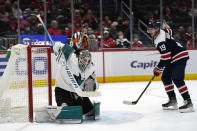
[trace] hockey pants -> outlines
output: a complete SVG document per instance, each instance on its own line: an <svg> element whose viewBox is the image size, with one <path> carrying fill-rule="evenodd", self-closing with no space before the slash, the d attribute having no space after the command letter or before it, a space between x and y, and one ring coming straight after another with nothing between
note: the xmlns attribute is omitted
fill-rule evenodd
<svg viewBox="0 0 197 131"><path fill-rule="evenodd" d="M190 96L188 92L187 86L185 84L184 79L185 73L185 69L187 61L185 60L181 60L177 62L172 64L168 64L165 68L162 74L162 81L165 87L166 92L169 98L174 97L176 97L174 90L174 84L175 84L179 91L179 92L182 96L184 100L186 100L190 98Z"/></svg>
<svg viewBox="0 0 197 131"><path fill-rule="evenodd" d="M92 110L93 109L93 105L88 97L81 97L79 96L75 93L68 91L65 90L61 88L57 87L55 89L55 95L57 106L61 106L64 102L65 103L69 106L82 106L83 112L83 114L85 114Z"/></svg>

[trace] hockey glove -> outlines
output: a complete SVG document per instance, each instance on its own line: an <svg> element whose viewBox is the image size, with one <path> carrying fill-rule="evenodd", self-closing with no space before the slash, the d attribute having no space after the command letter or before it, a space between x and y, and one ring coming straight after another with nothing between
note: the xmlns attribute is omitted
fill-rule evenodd
<svg viewBox="0 0 197 131"><path fill-rule="evenodd" d="M159 68L156 66L153 71L153 74L157 77L162 73L163 69Z"/></svg>
<svg viewBox="0 0 197 131"><path fill-rule="evenodd" d="M85 79L83 91L95 91L97 89L97 85L95 84L97 84L95 80L90 78L89 77L86 81Z"/></svg>

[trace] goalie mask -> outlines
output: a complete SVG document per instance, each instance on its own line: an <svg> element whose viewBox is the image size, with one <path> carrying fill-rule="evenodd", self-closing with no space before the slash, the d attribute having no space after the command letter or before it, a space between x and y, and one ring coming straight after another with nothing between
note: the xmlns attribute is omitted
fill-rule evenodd
<svg viewBox="0 0 197 131"><path fill-rule="evenodd" d="M79 67L82 72L85 71L88 66L91 62L91 55L89 51L87 50L82 50L79 54L78 59L78 63Z"/></svg>

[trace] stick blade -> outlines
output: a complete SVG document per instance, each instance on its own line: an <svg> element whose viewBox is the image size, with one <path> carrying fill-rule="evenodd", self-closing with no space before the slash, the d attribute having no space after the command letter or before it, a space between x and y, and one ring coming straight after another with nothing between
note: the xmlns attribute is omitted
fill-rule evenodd
<svg viewBox="0 0 197 131"><path fill-rule="evenodd" d="M138 102L135 101L131 102L133 101L129 101L125 100L124 102L123 100L123 104L130 105L134 105Z"/></svg>

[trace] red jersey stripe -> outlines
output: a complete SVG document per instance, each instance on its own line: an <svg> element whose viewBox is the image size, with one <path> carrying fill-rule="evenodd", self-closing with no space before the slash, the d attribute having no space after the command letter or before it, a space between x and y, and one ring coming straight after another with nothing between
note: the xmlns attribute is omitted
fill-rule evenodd
<svg viewBox="0 0 197 131"><path fill-rule="evenodd" d="M177 60L185 57L189 55L189 53L187 52L183 52L173 58L172 59L171 63L172 63Z"/></svg>
<svg viewBox="0 0 197 131"><path fill-rule="evenodd" d="M169 35L172 35L172 31L169 27L167 30L168 30Z"/></svg>
<svg viewBox="0 0 197 131"><path fill-rule="evenodd" d="M171 58L171 54L169 53L170 54L161 55L161 58L166 59L167 58Z"/></svg>

